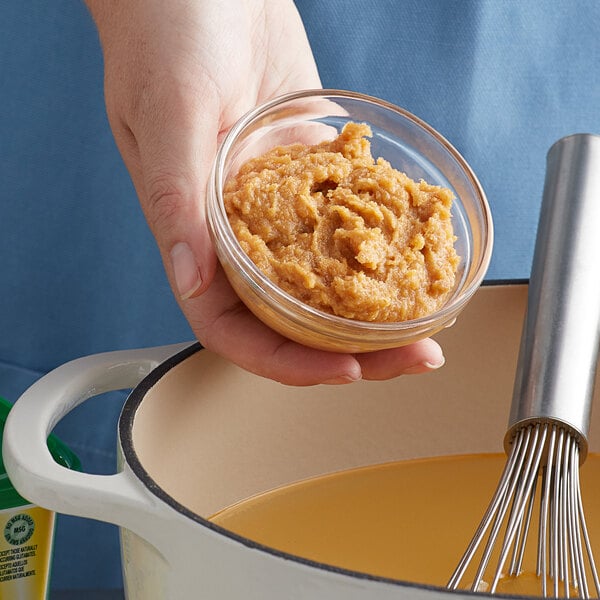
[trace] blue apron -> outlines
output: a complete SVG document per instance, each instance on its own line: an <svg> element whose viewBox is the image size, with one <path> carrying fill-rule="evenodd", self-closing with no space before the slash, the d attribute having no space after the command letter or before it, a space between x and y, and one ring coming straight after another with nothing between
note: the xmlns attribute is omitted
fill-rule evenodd
<svg viewBox="0 0 600 600"><path fill-rule="evenodd" d="M173 299L156 248L111 135L103 103L102 58L95 28L83 4L72 0L35 0L0 4L0 224L0 394L12 402L41 375L72 358L103 351L163 344L192 339L192 334ZM557 138L576 132L600 133L600 4L594 0L375 0L370 3L346 0L297 0L325 87L359 90L402 106L436 127L468 159L487 193L496 224L495 249L487 280L528 278L543 184L546 151ZM53 589L121 586L117 530L110 525L61 515L57 531ZM79 455L86 470L100 474L115 470L116 421L125 393L113 393L82 406L57 426L56 434Z"/></svg>

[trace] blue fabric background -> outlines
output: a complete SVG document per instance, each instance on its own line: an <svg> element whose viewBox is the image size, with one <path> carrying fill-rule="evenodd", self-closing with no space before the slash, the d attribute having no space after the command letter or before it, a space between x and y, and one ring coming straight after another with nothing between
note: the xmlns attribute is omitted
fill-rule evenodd
<svg viewBox="0 0 600 600"><path fill-rule="evenodd" d="M72 358L101 351L169 343L193 338L167 286L159 256L110 133L103 105L101 54L94 27L83 5L78 0L31 0L0 3L0 284L0 394L13 402L40 375ZM378 0L369 3L346 0L297 0L325 86L363 91L403 106L437 128L469 161L487 192L496 224L496 243L488 280L528 277L543 184L546 152L554 141L572 132L600 132L600 3L592 0ZM117 587L121 581L116 530L110 525L61 516L57 536L53 588ZM115 424L125 394L115 393L88 403L58 425L57 434L78 453L88 471L103 473L114 471Z"/></svg>

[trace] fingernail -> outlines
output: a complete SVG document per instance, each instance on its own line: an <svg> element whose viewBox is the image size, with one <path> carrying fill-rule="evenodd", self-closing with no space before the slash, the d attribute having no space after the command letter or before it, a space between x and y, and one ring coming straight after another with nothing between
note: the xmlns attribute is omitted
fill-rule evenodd
<svg viewBox="0 0 600 600"><path fill-rule="evenodd" d="M442 356L439 362L434 363L434 362L425 361L412 366L407 368L402 372L405 374L419 374L428 372L434 370L438 369L445 364L445 358Z"/></svg>
<svg viewBox="0 0 600 600"><path fill-rule="evenodd" d="M361 379L361 377L355 378L350 375L342 375L325 381L324 380L323 384L332 385L338 385L352 383L357 381Z"/></svg>
<svg viewBox="0 0 600 600"><path fill-rule="evenodd" d="M193 254L188 244L184 242L179 242L171 250L170 255L176 286L181 299L185 300L191 297L203 283Z"/></svg>

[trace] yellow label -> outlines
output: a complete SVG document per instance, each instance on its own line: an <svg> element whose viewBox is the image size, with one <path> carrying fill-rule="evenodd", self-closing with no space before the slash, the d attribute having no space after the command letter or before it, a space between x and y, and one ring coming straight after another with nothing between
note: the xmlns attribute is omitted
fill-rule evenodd
<svg viewBox="0 0 600 600"><path fill-rule="evenodd" d="M29 505L0 511L0 600L43 600L47 597L54 528L55 513L33 505Z"/></svg>

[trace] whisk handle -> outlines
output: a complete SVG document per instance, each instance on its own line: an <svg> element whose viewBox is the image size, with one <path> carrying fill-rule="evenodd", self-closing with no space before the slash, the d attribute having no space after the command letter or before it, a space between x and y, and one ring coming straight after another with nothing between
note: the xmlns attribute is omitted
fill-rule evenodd
<svg viewBox="0 0 600 600"><path fill-rule="evenodd" d="M585 459L600 335L600 135L576 134L558 140L547 153L546 175L528 295L528 302L521 343L508 429L505 445L509 446L514 431L528 421L561 421L580 439L580 457Z"/></svg>

